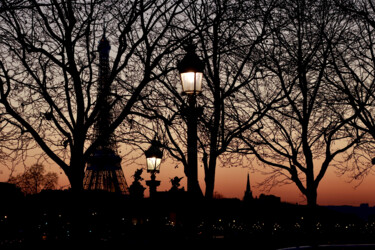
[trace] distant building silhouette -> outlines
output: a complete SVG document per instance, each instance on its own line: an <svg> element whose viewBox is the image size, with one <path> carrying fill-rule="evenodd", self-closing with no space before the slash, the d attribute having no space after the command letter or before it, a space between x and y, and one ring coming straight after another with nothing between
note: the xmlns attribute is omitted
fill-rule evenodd
<svg viewBox="0 0 375 250"><path fill-rule="evenodd" d="M95 138L98 142L98 146L87 162L84 180L84 189L89 190L100 190L124 194L128 194L129 192L125 177L121 165L121 157L116 152L116 143L113 134L109 132L112 118L110 92L109 71L109 58L110 44L105 35L105 28L98 46L99 56L99 75L97 100L99 107L95 128Z"/></svg>
<svg viewBox="0 0 375 250"><path fill-rule="evenodd" d="M13 184L6 182L0 182L0 195L2 198L3 202L6 202L7 200L18 199L21 197L25 196L24 195L19 187L18 187L14 184Z"/></svg>
<svg viewBox="0 0 375 250"><path fill-rule="evenodd" d="M245 193L243 199L243 200L247 202L248 201L252 201L254 199L252 193L250 185L250 178L248 173L247 178L247 183Z"/></svg>
<svg viewBox="0 0 375 250"><path fill-rule="evenodd" d="M280 204L281 202L281 198L277 196L273 195L269 195L261 194L258 199L258 201L259 201L266 204Z"/></svg>

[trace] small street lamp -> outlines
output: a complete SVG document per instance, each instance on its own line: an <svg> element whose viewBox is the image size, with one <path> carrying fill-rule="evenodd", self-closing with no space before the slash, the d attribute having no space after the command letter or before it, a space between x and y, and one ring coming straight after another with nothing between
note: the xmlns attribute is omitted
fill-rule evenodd
<svg viewBox="0 0 375 250"><path fill-rule="evenodd" d="M188 96L188 106L186 114L187 118L187 124L188 164L187 169L184 170L187 177L187 191L194 196L203 196L198 182L197 141L197 129L198 109L196 106L196 96L202 92L202 84L204 64L196 54L195 51L195 45L190 44L185 47L186 54L182 60L178 63L177 68L179 71L183 92Z"/></svg>
<svg viewBox="0 0 375 250"><path fill-rule="evenodd" d="M147 166L147 172L151 173L151 180L146 181L146 185L149 186L150 192L150 197L153 197L156 192L157 186L161 185L160 184L160 181L155 179L156 178L155 173L159 173L160 171L160 167L163 154L163 153L160 148L160 142L155 140L151 140L151 145L148 150L145 151L146 160Z"/></svg>

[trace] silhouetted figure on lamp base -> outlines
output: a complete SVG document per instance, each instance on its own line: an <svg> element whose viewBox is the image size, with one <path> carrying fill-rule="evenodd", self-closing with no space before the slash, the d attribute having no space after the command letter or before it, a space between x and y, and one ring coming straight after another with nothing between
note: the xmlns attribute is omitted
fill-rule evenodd
<svg viewBox="0 0 375 250"><path fill-rule="evenodd" d="M141 176L143 169L140 169L136 170L133 176L134 180L132 184L130 185L129 189L130 197L134 199L141 199L144 197L144 193L145 187L142 186L140 182L140 181L144 179Z"/></svg>
<svg viewBox="0 0 375 250"><path fill-rule="evenodd" d="M171 192L175 192L173 193L180 192L185 192L184 187L180 188L179 189L180 183L180 182L183 177L179 178L180 177L177 177L177 176L170 180L170 181L172 185L172 188L168 191Z"/></svg>

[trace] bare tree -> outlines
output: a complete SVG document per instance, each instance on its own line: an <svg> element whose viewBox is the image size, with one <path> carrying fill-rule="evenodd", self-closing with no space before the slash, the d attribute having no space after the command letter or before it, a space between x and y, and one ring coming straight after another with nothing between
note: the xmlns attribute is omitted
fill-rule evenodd
<svg viewBox="0 0 375 250"><path fill-rule="evenodd" d="M342 28L342 19L336 16L329 1L307 1L291 0L278 7L272 15L273 19L271 23L273 33L272 37L263 43L264 52L266 56L263 66L263 70L268 73L267 81L271 81L278 88L282 90L285 97L277 108L270 110L255 128L241 134L241 138L246 146L242 150L256 156L259 161L272 169L270 177L266 179L266 184L274 185L282 183L294 183L305 197L310 208L314 208L317 204L317 190L320 183L330 166L334 166L334 158L351 148L358 140L349 124L356 117L347 105L342 105L336 98L336 94L331 88L329 82L324 78L330 58L330 48L328 41L333 40Z"/></svg>
<svg viewBox="0 0 375 250"><path fill-rule="evenodd" d="M28 194L36 194L43 190L48 190L55 189L57 185L58 179L57 173L51 172L46 173L45 167L39 164L35 164L25 170L25 172L16 176L11 176L7 182L14 184L20 188L23 193Z"/></svg>
<svg viewBox="0 0 375 250"><path fill-rule="evenodd" d="M262 95L265 82L257 81L258 76L258 66L261 56L257 47L264 41L269 32L267 28L267 22L275 1L203 1L187 1L184 18L176 32L177 36L181 39L190 38L196 46L196 54L205 62L204 80L202 94L197 97L198 135L199 155L204 168L206 189L205 197L212 198L214 194L216 167L220 159L225 163L225 157L220 157L231 151L232 141L240 132L252 126L263 116L278 97L279 89L268 88L267 97L260 99L257 95ZM147 127L146 122L136 124L139 133L134 138L144 138L150 131L154 131L172 157L183 164L186 175L189 179L189 164L186 156L187 140L187 112L189 112L185 98L181 93L181 89L177 71L175 69L150 88L148 98L142 107L143 114L138 114L151 121ZM234 122L237 116L246 117L241 124ZM186 52L182 50L176 59L181 60ZM176 61L171 67L178 65ZM143 141L151 141L151 137Z"/></svg>
<svg viewBox="0 0 375 250"><path fill-rule="evenodd" d="M341 99L342 104L352 107L353 112L359 117L351 124L362 133L366 133L362 137L360 142L348 156L343 163L341 169L343 173L350 172L354 180L362 180L365 176L373 171L372 167L375 162L375 150L374 146L375 132L375 118L374 114L375 100L374 92L375 88L375 45L374 41L375 37L375 2L371 0L362 0L360 1L336 1L336 3L348 21L345 27L337 38L329 43L331 50L331 70L326 77L333 89L342 94Z"/></svg>
<svg viewBox="0 0 375 250"><path fill-rule="evenodd" d="M231 160L226 163L223 156L231 149L233 139L242 131L252 127L264 116L278 97L279 90L269 88L268 96L259 101L259 95L263 95L260 89L265 88L265 83L257 81L259 65L262 57L259 53L258 46L265 41L269 33L268 23L271 11L275 6L276 1L232 1L216 2L206 1L203 6L192 9L191 22L196 31L199 43L199 48L206 66L205 73L206 87L202 97L201 105L203 109L201 119L200 138L199 142L202 153L202 161L204 168L206 189L205 196L211 199L214 195L215 174L218 160L222 159L224 164L233 164L235 157L231 151L230 156ZM245 118L242 123L235 123L237 115Z"/></svg>
<svg viewBox="0 0 375 250"><path fill-rule="evenodd" d="M168 56L180 42L172 37L169 29L180 10L178 1L107 1L97 0L88 2L72 1L20 1L17 8L8 8L14 1L3 0L2 5L4 11L0 13L0 51L0 103L4 120L18 129L22 143L19 148L23 153L22 157L26 157L30 149L41 149L43 157L53 160L66 174L73 190L81 190L86 160L97 146L101 138L93 139L93 125L96 121L100 103L97 99L97 47L105 25L106 35L111 44L111 62L108 82L112 90L111 108L115 110L113 120L109 126L108 133L113 133L118 126L126 120L134 104L144 98L142 91L147 84L160 77L163 72L156 70L156 66L163 60L168 63Z"/></svg>

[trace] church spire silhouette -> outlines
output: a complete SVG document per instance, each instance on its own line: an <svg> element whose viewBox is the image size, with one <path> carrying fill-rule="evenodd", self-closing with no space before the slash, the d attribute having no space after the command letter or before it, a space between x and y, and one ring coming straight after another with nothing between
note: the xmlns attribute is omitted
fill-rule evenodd
<svg viewBox="0 0 375 250"><path fill-rule="evenodd" d="M245 201L249 201L253 200L253 197L250 184L250 180L249 173L247 175L247 181L246 188L243 200Z"/></svg>

